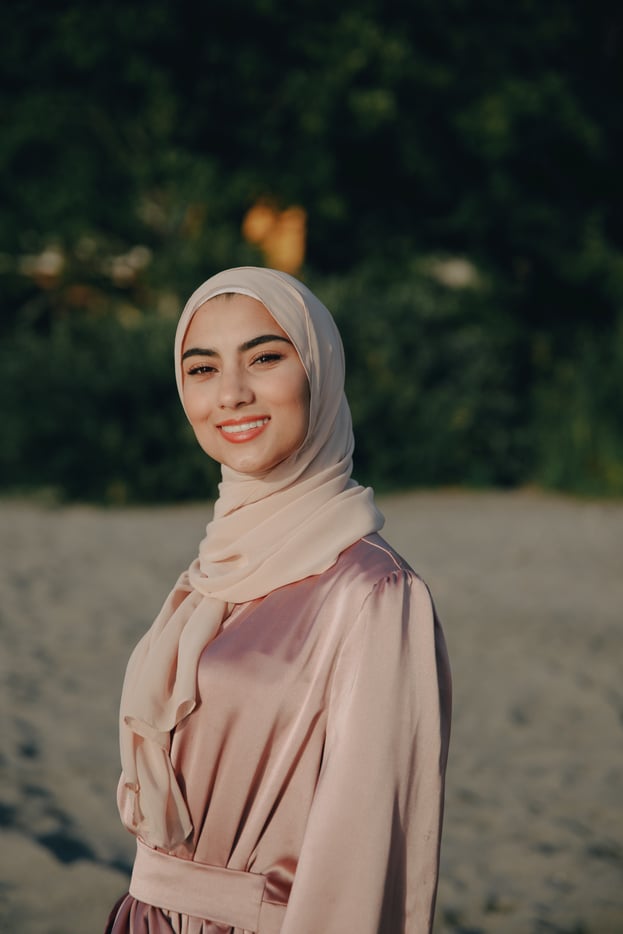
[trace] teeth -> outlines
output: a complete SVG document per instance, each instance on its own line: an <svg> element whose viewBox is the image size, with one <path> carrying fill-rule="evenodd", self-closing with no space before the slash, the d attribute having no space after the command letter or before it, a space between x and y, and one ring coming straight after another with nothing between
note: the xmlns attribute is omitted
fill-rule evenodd
<svg viewBox="0 0 623 934"><path fill-rule="evenodd" d="M254 428L260 427L268 422L269 418L264 418L262 419L255 420L235 425L224 425L220 426L222 431L225 433L238 433L250 430Z"/></svg>

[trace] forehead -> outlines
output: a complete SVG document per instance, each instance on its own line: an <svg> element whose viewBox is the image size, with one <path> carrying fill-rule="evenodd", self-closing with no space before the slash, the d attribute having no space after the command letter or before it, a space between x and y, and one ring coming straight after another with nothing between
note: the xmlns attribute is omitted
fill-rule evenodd
<svg viewBox="0 0 623 934"><path fill-rule="evenodd" d="M183 341L183 350L200 337L204 340L210 339L212 343L216 341L237 344L261 335L270 334L288 338L287 334L276 321L263 303L252 297L240 294L228 294L216 296L203 303L195 312L190 322Z"/></svg>

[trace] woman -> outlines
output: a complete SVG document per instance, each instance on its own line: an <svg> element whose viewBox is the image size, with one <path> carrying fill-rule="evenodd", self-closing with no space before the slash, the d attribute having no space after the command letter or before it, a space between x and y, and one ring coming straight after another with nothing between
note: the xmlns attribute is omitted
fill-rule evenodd
<svg viewBox="0 0 623 934"><path fill-rule="evenodd" d="M123 822L137 837L137 855L129 892L113 910L109 930L116 934L242 934L417 934L431 929L436 887L450 712L450 678L444 641L426 586L377 534L383 522L369 491L350 480L353 441L350 414L343 390L344 368L341 340L329 312L303 284L281 272L251 267L225 271L209 279L192 295L181 316L174 345L177 385L185 412L204 451L223 465L219 496L197 559L181 576L149 632L136 647L128 665L121 703L121 777L118 802Z"/></svg>

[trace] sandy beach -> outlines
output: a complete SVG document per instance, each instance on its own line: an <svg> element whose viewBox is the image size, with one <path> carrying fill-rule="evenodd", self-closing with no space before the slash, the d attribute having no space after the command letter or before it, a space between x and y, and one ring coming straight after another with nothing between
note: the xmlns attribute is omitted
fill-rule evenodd
<svg viewBox="0 0 623 934"><path fill-rule="evenodd" d="M623 925L623 503L580 501L531 491L482 493L444 491L407 494L380 500L387 518L386 537L429 583L444 625L453 667L455 699L436 934L622 934ZM148 626L178 574L194 556L211 510L208 505L104 510L86 506L52 507L34 502L0 502L0 709L3 741L0 753L0 931L24 934L98 934L112 904L126 888L134 843L118 821L114 798L118 775L117 708L124 669L130 649Z"/></svg>

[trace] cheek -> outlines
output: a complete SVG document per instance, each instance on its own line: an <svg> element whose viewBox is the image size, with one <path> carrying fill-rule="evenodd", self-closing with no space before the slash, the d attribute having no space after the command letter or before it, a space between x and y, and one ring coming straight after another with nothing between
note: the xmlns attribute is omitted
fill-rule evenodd
<svg viewBox="0 0 623 934"><path fill-rule="evenodd" d="M298 418L300 438L302 443L308 432L310 417L310 389L306 377L304 381L297 386L297 391L298 398L296 407Z"/></svg>
<svg viewBox="0 0 623 934"><path fill-rule="evenodd" d="M205 394L200 391L200 386L192 384L184 386L183 391L184 409L191 423L199 419L204 415L207 408Z"/></svg>

